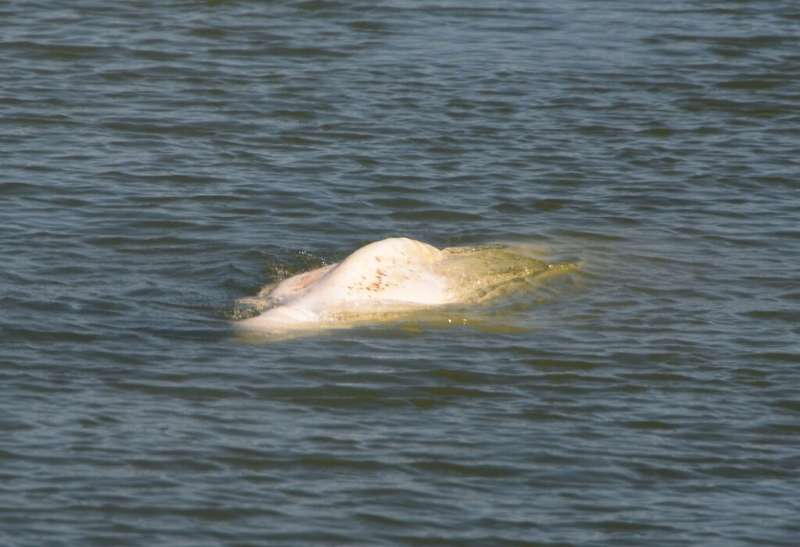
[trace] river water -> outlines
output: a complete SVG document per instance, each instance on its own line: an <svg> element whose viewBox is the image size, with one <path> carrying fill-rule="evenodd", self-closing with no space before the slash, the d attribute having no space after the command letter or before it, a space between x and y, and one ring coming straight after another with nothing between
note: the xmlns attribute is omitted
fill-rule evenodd
<svg viewBox="0 0 800 547"><path fill-rule="evenodd" d="M800 523L800 6L790 0L560 1L199 1L110 3L90 0L70 3L1 2L0 13L0 546L525 545L798 545ZM340 259L367 242L400 234L441 246L510 242L538 246L553 259L580 262L580 271L536 291L512 310L514 328L453 323L367 326L263 344L239 340L229 320L236 300L283 276Z"/></svg>

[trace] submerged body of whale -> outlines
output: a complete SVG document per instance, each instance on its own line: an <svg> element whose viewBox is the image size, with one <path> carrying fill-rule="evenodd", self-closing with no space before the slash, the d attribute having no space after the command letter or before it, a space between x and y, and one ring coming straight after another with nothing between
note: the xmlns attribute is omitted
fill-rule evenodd
<svg viewBox="0 0 800 547"><path fill-rule="evenodd" d="M396 316L400 313L451 305L479 303L512 291L532 278L553 269L552 265L527 255L519 248L504 246L438 248L422 242L406 238L391 238L371 243L359 249L340 262L296 275L263 289L256 298L245 300L263 312L255 317L238 322L239 327L266 332L277 332L325 327Z"/></svg>

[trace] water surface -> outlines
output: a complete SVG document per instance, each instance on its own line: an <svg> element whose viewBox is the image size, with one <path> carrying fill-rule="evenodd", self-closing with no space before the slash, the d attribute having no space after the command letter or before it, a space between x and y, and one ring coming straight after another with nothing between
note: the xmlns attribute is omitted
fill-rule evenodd
<svg viewBox="0 0 800 547"><path fill-rule="evenodd" d="M560 2L343 1L106 3L89 0L68 7L29 2L0 4L0 472L0 544L17 546L390 545L795 545L800 534L800 371L798 150L800 146L800 10L790 1ZM399 234L444 247L506 241L542 246L556 260L581 261L583 273L534 293L516 312L523 329L478 329L464 324L376 325L266 345L240 343L227 320L236 301L279 277L340 259L364 243Z"/></svg>

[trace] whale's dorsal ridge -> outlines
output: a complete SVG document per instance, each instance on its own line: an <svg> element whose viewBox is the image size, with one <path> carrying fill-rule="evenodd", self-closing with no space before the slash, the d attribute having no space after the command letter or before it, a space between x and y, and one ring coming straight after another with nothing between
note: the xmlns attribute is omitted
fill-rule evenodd
<svg viewBox="0 0 800 547"><path fill-rule="evenodd" d="M442 303L446 299L447 283L433 271L433 265L443 257L440 250L428 244L406 238L389 238L363 246L320 277L314 291L317 307L346 303L357 305L379 302L430 304Z"/></svg>

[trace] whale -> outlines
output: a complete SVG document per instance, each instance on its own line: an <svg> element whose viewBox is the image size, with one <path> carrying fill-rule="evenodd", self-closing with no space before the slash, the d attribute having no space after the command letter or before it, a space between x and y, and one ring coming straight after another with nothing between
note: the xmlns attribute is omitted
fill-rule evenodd
<svg viewBox="0 0 800 547"><path fill-rule="evenodd" d="M533 281L549 274L572 269L571 264L552 264L531 255L528 249L519 246L496 244L471 247L439 248L424 242L404 237L393 237L364 245L339 262L300 273L266 286L254 297L241 299L239 303L256 311L258 315L235 322L238 328L247 331L277 334L294 331L347 326L370 322L395 319L405 314L478 305L530 287Z"/></svg>

